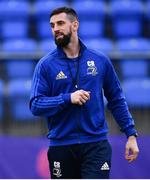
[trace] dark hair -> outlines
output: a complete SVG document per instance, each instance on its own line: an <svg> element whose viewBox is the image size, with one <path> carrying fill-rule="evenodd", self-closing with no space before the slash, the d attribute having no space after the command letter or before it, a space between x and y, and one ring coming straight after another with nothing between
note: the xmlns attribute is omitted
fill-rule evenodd
<svg viewBox="0 0 150 180"><path fill-rule="evenodd" d="M60 7L56 9L53 10L50 15L50 19L53 15L56 15L62 13L66 13L71 21L73 21L78 20L78 16L75 10L69 7L63 6L65 7Z"/></svg>

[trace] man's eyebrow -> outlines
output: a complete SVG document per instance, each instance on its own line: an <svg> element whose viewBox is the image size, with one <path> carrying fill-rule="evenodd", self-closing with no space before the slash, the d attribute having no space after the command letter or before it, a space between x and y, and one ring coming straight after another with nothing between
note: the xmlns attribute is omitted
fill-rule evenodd
<svg viewBox="0 0 150 180"><path fill-rule="evenodd" d="M56 21L55 23L66 22L63 20L58 20L60 21ZM50 22L50 24L54 24L54 22Z"/></svg>

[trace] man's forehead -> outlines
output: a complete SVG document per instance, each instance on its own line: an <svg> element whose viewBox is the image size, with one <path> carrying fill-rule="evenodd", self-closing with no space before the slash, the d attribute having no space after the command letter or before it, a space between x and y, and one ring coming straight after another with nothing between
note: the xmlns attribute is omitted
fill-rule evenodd
<svg viewBox="0 0 150 180"><path fill-rule="evenodd" d="M64 21L68 20L67 15L66 13L58 13L60 14L53 15L50 19L50 23L54 23L58 21Z"/></svg>

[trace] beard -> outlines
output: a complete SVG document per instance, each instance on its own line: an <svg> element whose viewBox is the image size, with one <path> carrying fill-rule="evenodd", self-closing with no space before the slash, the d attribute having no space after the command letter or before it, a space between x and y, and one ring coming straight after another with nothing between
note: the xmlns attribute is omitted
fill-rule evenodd
<svg viewBox="0 0 150 180"><path fill-rule="evenodd" d="M65 47L70 43L71 39L71 32L67 34L66 35L62 33L61 32L61 36L64 36L62 37L57 39L57 37L56 39L57 35L55 35L55 44L60 47Z"/></svg>

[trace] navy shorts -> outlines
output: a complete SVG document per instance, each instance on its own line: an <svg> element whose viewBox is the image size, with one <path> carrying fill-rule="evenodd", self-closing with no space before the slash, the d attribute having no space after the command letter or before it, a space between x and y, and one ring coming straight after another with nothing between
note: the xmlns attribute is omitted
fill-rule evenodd
<svg viewBox="0 0 150 180"><path fill-rule="evenodd" d="M104 141L88 143L72 145L49 147L48 153L48 157L50 169L51 178L54 179L108 179L109 177L111 165L111 160L112 150L110 145L108 141L106 140L102 140Z"/></svg>

